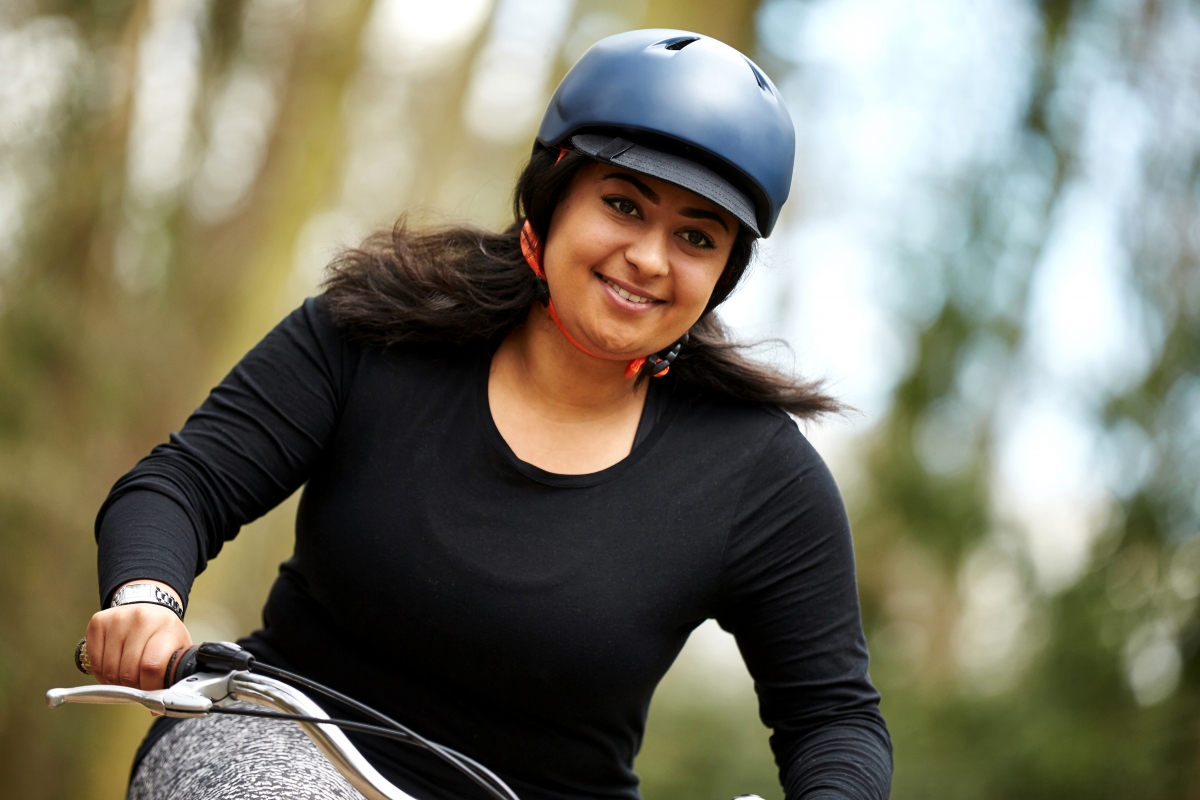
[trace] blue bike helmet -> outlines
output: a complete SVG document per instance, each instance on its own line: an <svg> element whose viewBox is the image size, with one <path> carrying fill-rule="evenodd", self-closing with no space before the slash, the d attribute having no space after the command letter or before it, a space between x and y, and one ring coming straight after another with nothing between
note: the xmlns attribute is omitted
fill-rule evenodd
<svg viewBox="0 0 1200 800"><path fill-rule="evenodd" d="M609 36L592 46L568 72L553 95L536 137L546 147L573 147L596 159L656 177L698 193L731 213L756 234L769 237L790 190L795 150L795 130L780 94L763 72L740 52L713 38L678 30L648 29Z"/></svg>

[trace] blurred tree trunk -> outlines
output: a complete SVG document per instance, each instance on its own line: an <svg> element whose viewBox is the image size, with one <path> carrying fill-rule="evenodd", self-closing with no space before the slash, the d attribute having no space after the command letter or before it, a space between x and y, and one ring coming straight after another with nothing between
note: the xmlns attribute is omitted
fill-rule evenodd
<svg viewBox="0 0 1200 800"><path fill-rule="evenodd" d="M177 428L214 378L269 325L275 311L274 296L288 271L296 228L329 193L340 165L340 94L355 66L366 3L338 3L336 12L312 13L300 37L282 101L281 122L249 212L211 230L190 219L181 203L165 210L178 243L163 286L132 294L114 280L113 250L123 222L122 202L133 95L129 93L150 8L145 1L106 15L83 4L74 16L84 43L109 59L110 78L74 109L61 134L61 151L54 160L54 182L27 235L19 268L6 276L0 334L0 536L0 786L7 797L122 797L133 750L149 721L147 714L129 709L67 709L48 713L41 698L47 687L87 681L70 664L70 650L97 604L92 519L111 483L170 430ZM240 18L216 13L205 30L208 44L237 39Z"/></svg>

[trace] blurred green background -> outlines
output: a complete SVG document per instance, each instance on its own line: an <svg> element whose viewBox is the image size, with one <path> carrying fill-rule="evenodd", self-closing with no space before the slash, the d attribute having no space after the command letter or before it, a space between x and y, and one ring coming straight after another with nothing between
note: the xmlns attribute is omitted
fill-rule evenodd
<svg viewBox="0 0 1200 800"><path fill-rule="evenodd" d="M1200 798L1200 268L1200 4L1183 0L766 0L335 0L7 0L0 8L0 795L25 798L119 798L148 715L128 708L45 709L43 691L80 682L68 654L97 604L92 519L110 484L183 420L244 351L314 288L331 253L408 210L416 222L458 219L504 224L509 193L554 82L593 41L624 29L659 26L707 32L751 54L784 91L798 128L798 166L792 201L749 280L723 313L745 337L777 336L792 346L763 353L828 379L860 413L807 430L837 474L854 521L864 621L896 755L894 798ZM656 697L639 766L648 800L781 796L752 689L730 638L710 623L699 629ZM278 563L289 555L294 499L247 529L198 581L188 622L197 640L249 632Z"/></svg>

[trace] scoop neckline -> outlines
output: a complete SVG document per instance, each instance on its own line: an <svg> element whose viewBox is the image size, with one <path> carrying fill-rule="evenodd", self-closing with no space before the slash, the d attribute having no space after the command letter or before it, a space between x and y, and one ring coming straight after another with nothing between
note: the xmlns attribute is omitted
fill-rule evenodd
<svg viewBox="0 0 1200 800"><path fill-rule="evenodd" d="M491 413L488 391L491 362L494 352L488 351L480 360L476 372L476 407L485 438L506 462L524 476L544 485L563 488L583 488L598 485L615 479L640 460L654 447L669 425L675 413L676 403L668 403L661 416L644 441L634 447L630 453L614 464L596 472L580 474L566 474L550 472L519 458L501 434Z"/></svg>

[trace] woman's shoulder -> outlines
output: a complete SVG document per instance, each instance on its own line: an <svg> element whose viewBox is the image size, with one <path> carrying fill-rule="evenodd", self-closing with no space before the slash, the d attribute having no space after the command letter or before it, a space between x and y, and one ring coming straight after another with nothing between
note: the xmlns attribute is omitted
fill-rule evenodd
<svg viewBox="0 0 1200 800"><path fill-rule="evenodd" d="M782 447L797 448L808 451L811 447L801 432L797 419L778 406L770 403L745 400L707 389L695 387L681 381L672 386L671 393L682 414L705 426L720 427L739 437L750 437L765 442L780 437Z"/></svg>
<svg viewBox="0 0 1200 800"><path fill-rule="evenodd" d="M769 475L772 480L818 479L821 484L831 480L820 454L805 435L798 420L777 406L769 403L745 401L707 391L697 391L681 384L672 388L676 410L672 427L677 428L684 447L695 453L705 452L707 458L731 464L742 473L758 473L761 480Z"/></svg>
<svg viewBox="0 0 1200 800"><path fill-rule="evenodd" d="M777 407L765 404L724 403L718 412L724 424L745 438L745 447L731 450L740 458L737 505L730 530L730 558L765 558L763 565L785 560L819 542L838 542L834 548L842 548L848 538L849 530L844 501L835 479L827 464L802 430L798 421Z"/></svg>

